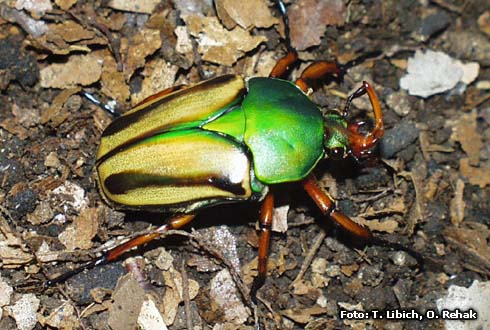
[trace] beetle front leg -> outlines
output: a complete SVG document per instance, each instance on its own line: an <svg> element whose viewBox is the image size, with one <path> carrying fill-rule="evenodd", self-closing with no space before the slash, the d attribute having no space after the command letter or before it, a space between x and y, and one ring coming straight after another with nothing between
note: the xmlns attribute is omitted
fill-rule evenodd
<svg viewBox="0 0 490 330"><path fill-rule="evenodd" d="M342 72L341 68L336 62L324 61L319 61L313 63L306 68L301 75L295 82L298 87L306 93L309 87L308 84L308 80L318 80L323 78L328 75L332 75L341 76Z"/></svg>
<svg viewBox="0 0 490 330"><path fill-rule="evenodd" d="M364 227L358 224L342 213L336 210L336 207L332 199L320 189L314 176L311 173L306 179L302 181L302 185L305 190L314 201L318 207L319 207L323 214L328 216L344 229L353 234L369 242L374 238L370 231Z"/></svg>
<svg viewBox="0 0 490 330"><path fill-rule="evenodd" d="M256 296L258 289L260 289L264 283L267 275L267 264L269 252L271 231L273 218L274 200L273 193L269 192L266 196L263 204L261 209L260 224L259 249L258 256L258 275L254 280L252 286L250 295L253 302L256 304Z"/></svg>
<svg viewBox="0 0 490 330"><path fill-rule="evenodd" d="M157 238L166 232L180 228L192 221L195 217L195 214L185 214L174 217L166 223L156 228L149 232L135 237L126 242L107 251L101 256L86 263L53 279L47 280L44 286L48 287L58 283L60 283L73 276L87 269L90 269L97 266L106 264L115 260L123 254L133 248L147 243Z"/></svg>

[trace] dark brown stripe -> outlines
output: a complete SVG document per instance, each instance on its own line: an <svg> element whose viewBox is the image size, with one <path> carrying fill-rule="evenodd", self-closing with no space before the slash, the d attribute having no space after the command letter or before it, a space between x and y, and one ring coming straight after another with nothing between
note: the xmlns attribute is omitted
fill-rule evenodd
<svg viewBox="0 0 490 330"><path fill-rule="evenodd" d="M133 172L123 172L108 176L104 181L104 185L110 194L117 195L125 194L134 189L150 187L156 187L164 185L185 186L191 187L196 186L211 185L217 188L231 193L237 196L242 196L247 193L240 183L232 183L226 178L210 177L198 177L184 178L166 177L157 175L145 174L140 174Z"/></svg>
<svg viewBox="0 0 490 330"><path fill-rule="evenodd" d="M127 115L123 115L113 122L106 128L102 134L102 137L104 137L115 134L125 129L135 122L139 120L158 107L163 103L172 101L176 98L181 97L186 94L193 93L204 90L212 88L219 85L223 85L236 78L236 75L226 75L208 80L199 85L198 85L178 91L165 97L159 101L152 104L147 107L133 113Z"/></svg>

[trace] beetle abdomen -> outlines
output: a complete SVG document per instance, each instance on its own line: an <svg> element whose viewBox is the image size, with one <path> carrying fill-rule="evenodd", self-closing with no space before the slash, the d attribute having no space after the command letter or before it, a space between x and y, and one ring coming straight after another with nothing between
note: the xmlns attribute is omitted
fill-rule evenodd
<svg viewBox="0 0 490 330"><path fill-rule="evenodd" d="M128 207L139 208L188 211L197 207L232 200L248 200L252 195L250 179L251 172L250 163L246 153L240 145L216 133L194 128L163 133L138 141L102 158L97 167L101 189L106 199L112 204Z"/></svg>
<svg viewBox="0 0 490 330"><path fill-rule="evenodd" d="M253 154L254 171L258 179L265 184L270 184L300 180L305 178L323 156L323 120L319 108L295 85L288 81L270 78L252 78L247 81L248 93L241 104L245 114L245 132L244 141Z"/></svg>

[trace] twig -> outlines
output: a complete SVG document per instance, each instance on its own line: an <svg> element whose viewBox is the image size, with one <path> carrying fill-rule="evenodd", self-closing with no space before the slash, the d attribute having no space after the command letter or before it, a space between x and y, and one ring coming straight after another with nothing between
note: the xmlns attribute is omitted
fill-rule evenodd
<svg viewBox="0 0 490 330"><path fill-rule="evenodd" d="M290 285L290 287L292 287L298 282L302 279L318 250L325 239L327 235L325 230L322 230L316 237L314 242L313 244L309 250L305 258L301 267L300 271L297 276L294 280Z"/></svg>
<svg viewBox="0 0 490 330"><path fill-rule="evenodd" d="M182 283L183 287L182 296L184 303L184 308L185 312L187 329L194 329L190 305L189 288L189 283L187 273L185 267L185 260L183 257L181 267Z"/></svg>

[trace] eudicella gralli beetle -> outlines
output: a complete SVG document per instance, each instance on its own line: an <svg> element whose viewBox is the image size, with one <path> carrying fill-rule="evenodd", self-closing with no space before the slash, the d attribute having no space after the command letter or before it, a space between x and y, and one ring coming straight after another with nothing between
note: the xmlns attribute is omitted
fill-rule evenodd
<svg viewBox="0 0 490 330"><path fill-rule="evenodd" d="M330 111L323 117L319 108L306 94L310 82L330 75L340 77L348 67L325 61L316 62L307 67L294 83L283 79L288 71L298 60L297 53L290 45L286 11L282 2L277 2L285 21L287 54L277 62L269 77L245 79L236 75L227 75L208 80L193 86L171 88L154 95L112 122L103 132L96 158L96 167L100 192L107 203L117 209L153 211L171 214L170 219L152 231L134 238L106 252L101 256L79 267L47 282L48 286L59 282L85 269L112 261L130 249L153 240L169 230L182 228L193 220L201 209L218 204L249 201L261 202L258 275L252 285L252 300L265 279L274 204L274 195L268 186L286 182L297 182L315 202L323 214L342 228L369 243L381 242L366 229L336 209L334 201L319 188L312 171L321 159L352 157L359 160L370 153L383 135L382 111L374 89L366 82L348 98L343 112ZM352 99L365 95L369 97L374 113L374 127L366 133L359 133L360 122L350 123L347 118Z"/></svg>

